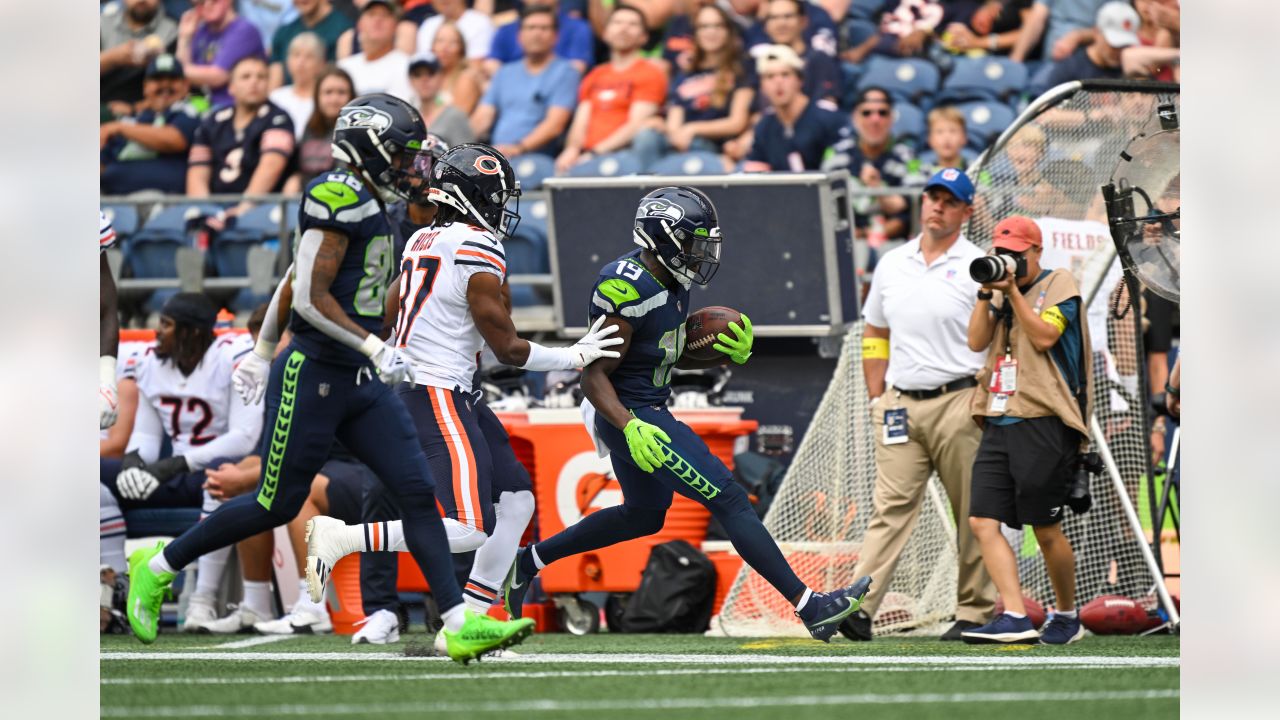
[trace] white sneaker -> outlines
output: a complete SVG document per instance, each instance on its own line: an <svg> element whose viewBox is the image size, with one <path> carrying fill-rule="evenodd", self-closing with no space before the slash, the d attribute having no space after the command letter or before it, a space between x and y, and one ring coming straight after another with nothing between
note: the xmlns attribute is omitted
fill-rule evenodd
<svg viewBox="0 0 1280 720"><path fill-rule="evenodd" d="M306 580L311 601L316 604L321 604L324 600L325 589L329 575L338 561L346 555L359 550L344 547L342 538L347 525L341 521L334 518L318 515L309 520L306 525L304 538L307 543Z"/></svg>
<svg viewBox="0 0 1280 720"><path fill-rule="evenodd" d="M265 635L324 634L332 633L333 627L330 617L324 608L311 605L304 605L300 601L290 613L278 619L254 623L254 629L259 633Z"/></svg>
<svg viewBox="0 0 1280 720"><path fill-rule="evenodd" d="M193 595L188 601L188 605L181 630L187 633L209 633L208 627L211 623L216 622L218 618L214 605L215 601L212 596Z"/></svg>
<svg viewBox="0 0 1280 720"><path fill-rule="evenodd" d="M267 619L260 616L253 610L243 607L239 607L226 617L216 620L205 625L205 631L214 634L231 634L251 632L255 624Z"/></svg>
<svg viewBox="0 0 1280 720"><path fill-rule="evenodd" d="M393 643L397 643L399 639L399 619L395 613L389 610L381 609L354 624L361 627L352 637L352 644L366 643L379 645Z"/></svg>

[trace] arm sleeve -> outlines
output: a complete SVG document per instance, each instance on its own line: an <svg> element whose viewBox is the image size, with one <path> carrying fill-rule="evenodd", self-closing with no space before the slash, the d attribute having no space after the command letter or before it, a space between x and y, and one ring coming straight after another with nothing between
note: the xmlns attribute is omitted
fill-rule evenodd
<svg viewBox="0 0 1280 720"><path fill-rule="evenodd" d="M305 320L328 337L364 354L366 337L356 335L331 320L312 304L310 298L312 277L316 255L323 239L323 233L315 228L303 232L299 240L296 264L297 271L294 293L294 310Z"/></svg>
<svg viewBox="0 0 1280 720"><path fill-rule="evenodd" d="M229 427L227 431L209 443L192 448L185 456L191 470L199 470L208 467L210 462L219 458L237 461L253 452L261 433L264 415L262 401L252 405L244 405L229 384ZM231 366L228 362L228 372Z"/></svg>
<svg viewBox="0 0 1280 720"><path fill-rule="evenodd" d="M135 416L135 423L125 453L137 451L146 463L151 463L159 459L159 451L165 434L161 420L153 404L145 394L139 391L138 403Z"/></svg>

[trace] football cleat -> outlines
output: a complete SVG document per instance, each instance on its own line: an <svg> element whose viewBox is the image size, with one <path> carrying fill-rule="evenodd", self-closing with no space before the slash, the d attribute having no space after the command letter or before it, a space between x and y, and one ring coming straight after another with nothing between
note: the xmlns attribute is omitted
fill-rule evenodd
<svg viewBox="0 0 1280 720"><path fill-rule="evenodd" d="M400 642L399 619L395 612L385 609L380 609L354 624L360 628L352 637L352 644L373 644L382 645Z"/></svg>
<svg viewBox="0 0 1280 720"><path fill-rule="evenodd" d="M183 619L181 630L186 633L209 633L208 625L218 620L218 615L215 608L215 598L208 595L192 595L188 602L187 609Z"/></svg>
<svg viewBox="0 0 1280 720"><path fill-rule="evenodd" d="M259 634L268 635L327 634L333 632L333 625L327 612L312 605L303 608L300 602L289 614L277 619L258 622L254 624L254 628Z"/></svg>
<svg viewBox="0 0 1280 720"><path fill-rule="evenodd" d="M519 549L509 572L502 585L501 594L504 608L511 618L518 619L522 617L523 604L533 576L526 576L520 571L521 559L529 550L527 546Z"/></svg>
<svg viewBox="0 0 1280 720"><path fill-rule="evenodd" d="M498 650L510 647L521 642L532 634L535 624L532 619L519 619L508 621L501 621L486 615L477 614L470 610L464 610L464 623L461 629L453 633L445 629L440 633L444 638L445 650L450 658L464 664Z"/></svg>
<svg viewBox="0 0 1280 720"><path fill-rule="evenodd" d="M146 644L154 643L157 634L161 607L168 587L175 576L171 573L154 573L147 565L155 555L163 550L164 542L160 541L154 548L138 549L131 554L129 560L129 574L130 582L126 613L131 627L139 640Z"/></svg>
<svg viewBox="0 0 1280 720"><path fill-rule="evenodd" d="M813 638L828 643L843 621L859 609L862 601L869 591L872 580L869 576L864 576L849 587L826 593L813 593L803 611L797 611L796 615L801 618Z"/></svg>
<svg viewBox="0 0 1280 720"><path fill-rule="evenodd" d="M346 524L334 518L319 515L310 519L306 525L304 539L307 544L306 577L309 595L312 602L318 604L323 602L325 590L330 573L340 559L351 552L357 552L361 549L348 547L343 541Z"/></svg>

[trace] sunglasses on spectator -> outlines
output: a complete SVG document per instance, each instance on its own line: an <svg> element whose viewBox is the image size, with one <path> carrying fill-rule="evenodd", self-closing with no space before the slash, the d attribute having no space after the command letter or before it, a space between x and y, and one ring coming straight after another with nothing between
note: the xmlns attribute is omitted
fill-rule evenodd
<svg viewBox="0 0 1280 720"><path fill-rule="evenodd" d="M859 111L859 116L864 117L878 116L881 117L890 117L891 111L887 109L873 110L869 109Z"/></svg>

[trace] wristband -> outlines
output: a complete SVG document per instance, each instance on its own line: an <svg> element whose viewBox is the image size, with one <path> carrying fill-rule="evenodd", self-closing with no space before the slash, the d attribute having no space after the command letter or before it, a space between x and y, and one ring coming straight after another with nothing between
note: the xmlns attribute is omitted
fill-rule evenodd
<svg viewBox="0 0 1280 720"><path fill-rule="evenodd" d="M370 333L362 343L359 349L362 354L371 359L386 346L384 341L375 334Z"/></svg>
<svg viewBox="0 0 1280 720"><path fill-rule="evenodd" d="M526 370L537 371L567 370L575 368L576 355L566 348L550 348L530 341L528 358L521 368Z"/></svg>
<svg viewBox="0 0 1280 720"><path fill-rule="evenodd" d="M889 357L889 341L885 338L864 338L862 341L862 355L864 359L870 359L887 360Z"/></svg>
<svg viewBox="0 0 1280 720"><path fill-rule="evenodd" d="M987 290L979 290L977 294L977 299L980 301L991 301L994 295L993 291Z"/></svg>
<svg viewBox="0 0 1280 720"><path fill-rule="evenodd" d="M116 387L116 358L112 356L100 356L99 361L100 385L106 385L112 387Z"/></svg>

